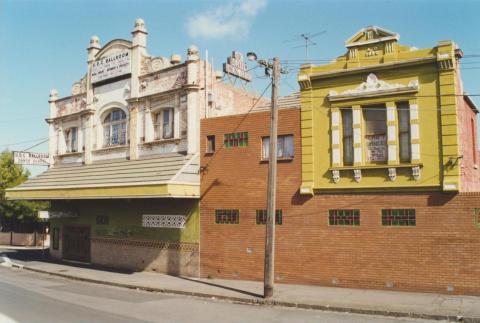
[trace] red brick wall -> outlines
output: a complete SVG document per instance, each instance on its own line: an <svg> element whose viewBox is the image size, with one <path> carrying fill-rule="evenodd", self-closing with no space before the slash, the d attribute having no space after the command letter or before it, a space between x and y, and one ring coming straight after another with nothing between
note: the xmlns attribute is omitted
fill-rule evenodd
<svg viewBox="0 0 480 323"><path fill-rule="evenodd" d="M462 185L461 190L466 192L471 191L480 191L480 170L478 166L480 165L478 150L477 120L477 116L468 103L463 97L461 97L459 109L459 117L460 121L459 130L459 134L461 146L461 155L463 156L460 162L461 168Z"/></svg>
<svg viewBox="0 0 480 323"><path fill-rule="evenodd" d="M300 110L288 109L279 112L279 134L294 134L295 156L292 161L278 162L277 206L283 210L283 224L276 227L276 252L275 273L277 282L311 284L330 286L444 292L451 286L454 293L480 294L480 227L475 226L473 208L480 208L480 193L467 193L459 195L450 195L439 192L407 194L403 193L367 194L324 194L311 197L298 195L298 191L301 181L301 164L299 126ZM269 112L240 116L223 117L202 120L202 152L205 151L205 136L215 134L217 151L214 155L202 155L201 162L203 169L201 183L201 277L263 280L263 267L265 226L255 224L255 209L266 209L266 181L268 164L260 161L261 137L269 134ZM417 225L413 227L385 227L381 225L381 208L415 208ZM360 227L328 226L328 209L360 209ZM223 133L249 131L249 147L220 149L223 139ZM240 224L215 224L215 209L238 209L240 213Z"/></svg>

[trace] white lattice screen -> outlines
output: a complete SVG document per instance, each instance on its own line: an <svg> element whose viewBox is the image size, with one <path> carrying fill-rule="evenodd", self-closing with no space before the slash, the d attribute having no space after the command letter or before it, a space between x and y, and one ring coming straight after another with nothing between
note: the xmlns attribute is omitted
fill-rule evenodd
<svg viewBox="0 0 480 323"><path fill-rule="evenodd" d="M142 227L167 228L185 228L186 219L186 215L142 215Z"/></svg>

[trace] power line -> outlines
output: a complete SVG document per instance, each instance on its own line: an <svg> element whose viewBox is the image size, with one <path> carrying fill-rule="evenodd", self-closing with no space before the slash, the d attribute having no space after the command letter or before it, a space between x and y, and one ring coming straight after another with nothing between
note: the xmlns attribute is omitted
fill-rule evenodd
<svg viewBox="0 0 480 323"><path fill-rule="evenodd" d="M270 87L273 83L271 81L265 88L261 94L252 105L247 112L248 113L245 113L240 121L232 131L233 132L237 131L238 129L252 111L254 108ZM203 166L203 169L207 169L210 163L214 160L217 155L217 153L225 147L225 142L223 142L222 146L217 150L216 148L213 154L210 158L208 162Z"/></svg>
<svg viewBox="0 0 480 323"><path fill-rule="evenodd" d="M25 141L13 143L7 144L0 144L0 147L4 147L20 145L21 144L34 142L43 141L42 143L48 141L49 138L39 138L41 139L37 139Z"/></svg>

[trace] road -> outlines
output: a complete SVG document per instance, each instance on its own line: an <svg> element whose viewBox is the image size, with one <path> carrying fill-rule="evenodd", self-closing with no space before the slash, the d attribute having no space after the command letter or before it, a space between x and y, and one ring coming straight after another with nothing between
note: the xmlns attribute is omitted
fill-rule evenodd
<svg viewBox="0 0 480 323"><path fill-rule="evenodd" d="M13 268L0 267L0 323L25 322L114 322L118 323L129 322L314 322L327 322L331 323L344 322L383 322L387 323L404 322L430 322L425 320L419 320L318 311L266 306L255 306L183 296L148 292L75 281Z"/></svg>

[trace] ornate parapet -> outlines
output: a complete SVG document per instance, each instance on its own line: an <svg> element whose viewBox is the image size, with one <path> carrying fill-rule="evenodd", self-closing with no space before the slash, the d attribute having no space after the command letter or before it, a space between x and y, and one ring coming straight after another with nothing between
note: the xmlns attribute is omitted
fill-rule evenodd
<svg viewBox="0 0 480 323"><path fill-rule="evenodd" d="M86 110L86 93L81 93L83 94L74 95L64 98L60 99L56 101L56 106L57 110L56 117L59 117L77 113L81 111Z"/></svg>
<svg viewBox="0 0 480 323"><path fill-rule="evenodd" d="M144 96L160 92L163 92L182 88L186 84L187 76L187 70L185 66L177 67L172 69L162 70L142 76L140 77L140 81L139 90L140 96Z"/></svg>

